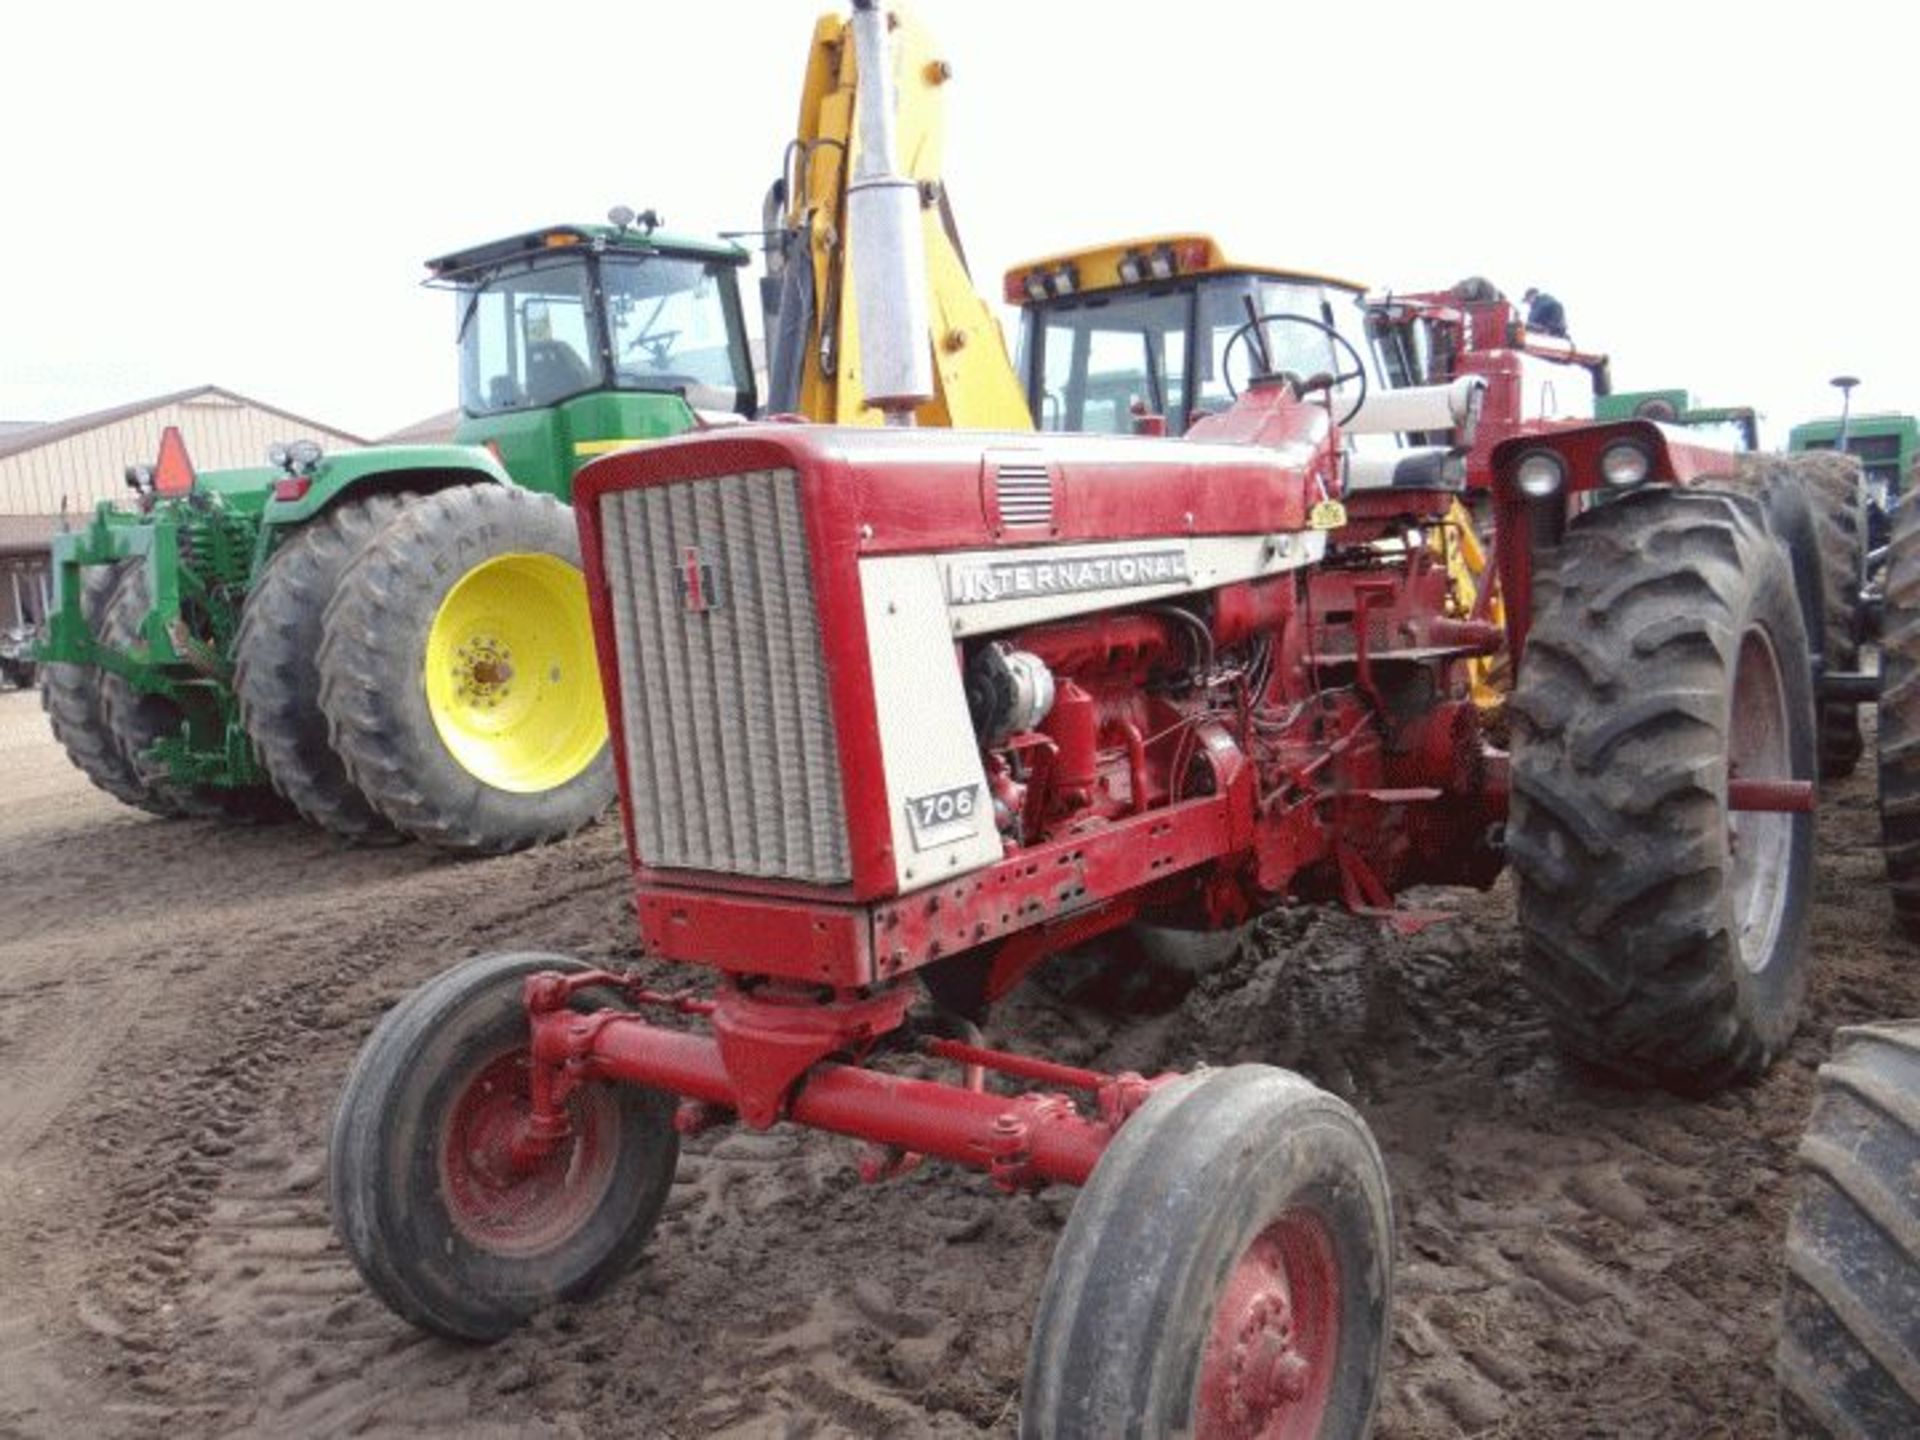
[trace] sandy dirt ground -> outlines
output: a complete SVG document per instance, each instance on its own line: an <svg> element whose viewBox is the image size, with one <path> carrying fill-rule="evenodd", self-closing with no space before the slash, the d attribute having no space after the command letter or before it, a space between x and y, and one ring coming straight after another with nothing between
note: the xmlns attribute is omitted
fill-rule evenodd
<svg viewBox="0 0 1920 1440"><path fill-rule="evenodd" d="M386 1006L453 961L489 949L556 949L615 964L634 958L617 829L606 825L548 852L461 864L413 850L351 853L296 825L248 831L139 817L89 788L52 745L32 695L0 693L0 1435L962 1436L1011 1434L1031 1315L1072 1191L1003 1200L981 1178L934 1166L887 1186L859 1184L842 1141L790 1132L713 1132L687 1146L667 1215L638 1271L594 1303L555 1310L500 1346L470 1349L418 1335L367 1295L330 1235L323 1150L334 1097L358 1044ZM1824 809L1812 1000L1802 1037L1766 1082L1702 1104L1609 1088L1560 1064L1519 981L1509 893L1444 898L1460 918L1410 941L1338 914L1287 912L1176 1004L1091 994L1073 965L1058 967L998 1018L991 1039L1079 1063L1140 1069L1257 1058L1294 1066L1357 1104L1378 1134L1396 1186L1399 1279L1382 1436L1746 1436L1772 1434L1771 1357L1793 1145L1834 1025L1920 1011L1920 955L1891 935L1879 877L1870 782L1841 786Z"/></svg>

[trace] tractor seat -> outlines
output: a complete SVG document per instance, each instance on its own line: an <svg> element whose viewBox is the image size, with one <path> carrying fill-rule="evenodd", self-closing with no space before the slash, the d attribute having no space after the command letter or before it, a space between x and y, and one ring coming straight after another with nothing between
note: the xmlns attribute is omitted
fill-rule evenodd
<svg viewBox="0 0 1920 1440"><path fill-rule="evenodd" d="M1347 489L1349 493L1383 489L1458 492L1465 488L1465 451L1451 447L1429 446L1371 455L1350 454L1347 458Z"/></svg>
<svg viewBox="0 0 1920 1440"><path fill-rule="evenodd" d="M1478 418L1486 386L1484 378L1468 375L1448 384L1368 391L1359 411L1341 428L1351 434L1385 434L1458 430L1461 442L1471 444L1471 431Z"/></svg>
<svg viewBox="0 0 1920 1440"><path fill-rule="evenodd" d="M590 387L593 379L592 371L571 346L563 341L540 341L527 346L527 394L531 403L538 405L547 404Z"/></svg>

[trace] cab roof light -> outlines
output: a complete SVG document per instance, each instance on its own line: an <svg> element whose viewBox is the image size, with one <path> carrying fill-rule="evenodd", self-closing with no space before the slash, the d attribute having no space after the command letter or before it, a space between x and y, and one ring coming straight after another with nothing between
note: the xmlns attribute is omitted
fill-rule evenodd
<svg viewBox="0 0 1920 1440"><path fill-rule="evenodd" d="M1211 247L1206 239L1192 239L1181 242L1175 247L1174 254L1178 271L1204 270L1209 267L1211 260Z"/></svg>

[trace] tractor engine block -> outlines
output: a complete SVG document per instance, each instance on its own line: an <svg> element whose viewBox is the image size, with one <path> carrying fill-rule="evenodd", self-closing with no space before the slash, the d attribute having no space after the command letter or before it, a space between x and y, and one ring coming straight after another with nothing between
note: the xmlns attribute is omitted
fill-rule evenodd
<svg viewBox="0 0 1920 1440"><path fill-rule="evenodd" d="M1499 645L1499 629L1448 613L1445 565L1426 537L1451 497L1412 491L1345 527L1338 549L1308 522L1324 468L1312 443L1272 446L921 434L906 448L884 432L772 426L609 458L585 472L578 513L621 781L643 933L654 952L735 972L856 988L963 956L996 993L1044 950L1137 919L1202 928L1229 926L1288 899L1331 896L1359 909L1387 908L1394 890L1419 881L1487 882L1497 869L1503 774L1466 692L1466 661Z"/></svg>

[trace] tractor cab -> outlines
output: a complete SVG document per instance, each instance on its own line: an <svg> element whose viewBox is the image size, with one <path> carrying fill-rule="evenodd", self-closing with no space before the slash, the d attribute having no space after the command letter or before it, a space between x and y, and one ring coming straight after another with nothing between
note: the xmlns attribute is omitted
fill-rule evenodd
<svg viewBox="0 0 1920 1440"><path fill-rule="evenodd" d="M1256 347L1264 354L1266 368L1299 376L1336 375L1352 367L1327 329L1364 346L1359 284L1315 274L1232 262L1209 237L1186 235L1132 241L1058 255L1016 266L1005 276L1005 299L1022 310L1018 365L1035 424L1040 430L1184 434L1192 420L1227 409L1257 366ZM1249 322L1260 317L1295 316L1312 324L1268 323L1256 338Z"/></svg>
<svg viewBox="0 0 1920 1440"><path fill-rule="evenodd" d="M1750 407L1708 407L1695 405L1689 392L1681 388L1613 393L1595 398L1594 418L1599 421L1643 419L1687 429L1690 441L1735 453L1750 453L1760 450L1757 413Z"/></svg>
<svg viewBox="0 0 1920 1440"><path fill-rule="evenodd" d="M429 261L429 285L455 290L460 360L460 442L490 447L519 483L565 498L576 470L602 453L689 430L698 411L752 416L757 403L737 280L748 254L730 243L667 234L655 228L651 212L638 218L618 209L607 226L552 226Z"/></svg>
<svg viewBox="0 0 1920 1440"><path fill-rule="evenodd" d="M1806 421L1790 429L1788 448L1793 453L1842 448L1861 462L1868 498L1871 544L1876 548L1890 542L1892 511L1906 492L1920 462L1920 416L1888 412L1868 413Z"/></svg>

